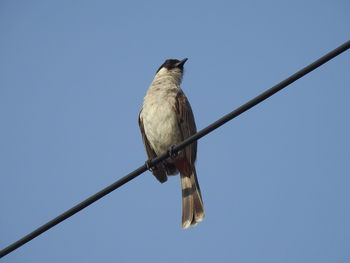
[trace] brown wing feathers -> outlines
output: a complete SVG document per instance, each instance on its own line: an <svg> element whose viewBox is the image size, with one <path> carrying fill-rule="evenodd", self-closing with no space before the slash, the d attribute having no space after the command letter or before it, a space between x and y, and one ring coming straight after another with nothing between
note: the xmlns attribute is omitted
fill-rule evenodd
<svg viewBox="0 0 350 263"><path fill-rule="evenodd" d="M147 138L145 134L143 122L141 118L139 113L139 118L138 118L140 130L141 130L142 138L143 142L145 146L148 157L148 159L153 159L158 156L156 154L150 145ZM162 163L157 164L153 169L152 167L152 172L155 177L159 180L159 182L163 183L167 181L166 168L165 168L163 163Z"/></svg>

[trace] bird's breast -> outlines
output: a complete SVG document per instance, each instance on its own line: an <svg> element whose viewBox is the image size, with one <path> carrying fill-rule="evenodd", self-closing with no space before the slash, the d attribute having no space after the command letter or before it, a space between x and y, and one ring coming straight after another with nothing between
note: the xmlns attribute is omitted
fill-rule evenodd
<svg viewBox="0 0 350 263"><path fill-rule="evenodd" d="M175 109L176 98L176 94L172 92L155 91L154 93L150 92L146 95L142 111L142 116L145 134L151 146L155 151L157 155L159 155L167 151L172 146L178 144L181 140L181 135L178 124L177 115Z"/></svg>

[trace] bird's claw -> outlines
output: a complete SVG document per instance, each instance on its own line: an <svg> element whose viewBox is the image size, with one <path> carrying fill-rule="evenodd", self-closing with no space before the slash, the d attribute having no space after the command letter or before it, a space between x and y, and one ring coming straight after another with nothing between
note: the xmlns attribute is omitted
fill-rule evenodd
<svg viewBox="0 0 350 263"><path fill-rule="evenodd" d="M147 170L151 171L152 172L153 172L153 168L151 164L151 160L147 160L145 163Z"/></svg>
<svg viewBox="0 0 350 263"><path fill-rule="evenodd" d="M168 153L169 151L169 155L171 159L175 159L178 155L178 152L173 150L175 149L174 148L175 146L174 145L170 147Z"/></svg>

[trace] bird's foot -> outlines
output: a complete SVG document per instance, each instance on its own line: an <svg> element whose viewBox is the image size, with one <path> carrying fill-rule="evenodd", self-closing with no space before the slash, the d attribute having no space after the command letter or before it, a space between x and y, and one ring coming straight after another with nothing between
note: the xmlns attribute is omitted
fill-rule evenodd
<svg viewBox="0 0 350 263"><path fill-rule="evenodd" d="M145 165L147 169L148 170L152 172L153 172L153 166L151 164L151 160L150 159L146 161L145 164Z"/></svg>
<svg viewBox="0 0 350 263"><path fill-rule="evenodd" d="M178 152L173 150L175 149L174 148L175 146L174 145L170 147L168 151L169 155L171 159L176 159L177 155L178 157Z"/></svg>

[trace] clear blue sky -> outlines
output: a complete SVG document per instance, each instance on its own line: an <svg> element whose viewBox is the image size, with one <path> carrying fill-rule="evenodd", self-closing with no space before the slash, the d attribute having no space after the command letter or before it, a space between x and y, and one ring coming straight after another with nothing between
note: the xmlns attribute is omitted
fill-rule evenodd
<svg viewBox="0 0 350 263"><path fill-rule="evenodd" d="M143 164L146 158L137 122L137 117L143 98L157 68L168 58L189 58L182 87L192 104L198 128L202 128L349 39L350 5L348 1L294 1L0 1L0 180L0 248L4 247ZM190 230L181 230L181 195L179 177L174 177L162 185L148 172L10 254L1 261L10 263L25 262L216 262L265 263L296 262L350 262L350 125L349 121L350 75L350 55L348 51L231 122L199 141L197 169L206 209L206 220Z"/></svg>

